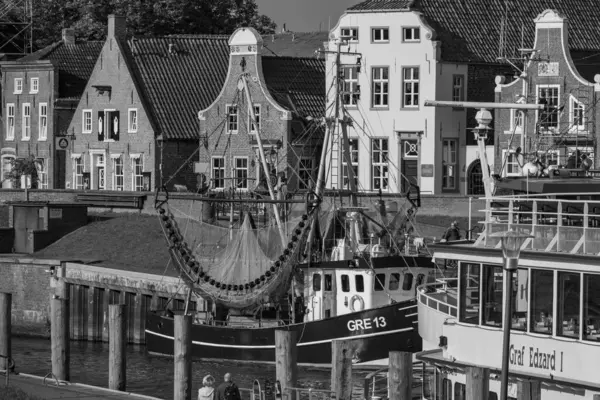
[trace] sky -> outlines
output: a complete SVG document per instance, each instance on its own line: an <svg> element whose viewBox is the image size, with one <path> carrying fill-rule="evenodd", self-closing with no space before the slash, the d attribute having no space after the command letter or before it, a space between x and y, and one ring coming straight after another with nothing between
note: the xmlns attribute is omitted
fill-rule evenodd
<svg viewBox="0 0 600 400"><path fill-rule="evenodd" d="M277 25L277 32L281 31L284 23L286 24L286 29L298 32L307 32L323 30L329 30L329 22L333 28L346 8L358 3L363 0L255 0L259 8L259 13L269 16Z"/></svg>

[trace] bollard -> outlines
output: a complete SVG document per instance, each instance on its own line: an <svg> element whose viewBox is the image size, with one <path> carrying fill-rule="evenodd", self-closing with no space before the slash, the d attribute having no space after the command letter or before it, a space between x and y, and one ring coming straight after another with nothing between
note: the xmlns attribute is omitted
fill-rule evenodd
<svg viewBox="0 0 600 400"><path fill-rule="evenodd" d="M124 391L126 390L126 342L125 331L127 326L126 322L125 305L121 304L109 305L109 389Z"/></svg>
<svg viewBox="0 0 600 400"><path fill-rule="evenodd" d="M395 351L389 351L389 372L388 383L389 399L392 400L412 399L412 353Z"/></svg>
<svg viewBox="0 0 600 400"><path fill-rule="evenodd" d="M192 390L192 344L191 337L192 315L175 315L174 320L174 400L191 400Z"/></svg>
<svg viewBox="0 0 600 400"><path fill-rule="evenodd" d="M9 363L9 359L11 356L11 315L12 293L0 293L0 365L0 369L5 369L8 377Z"/></svg>
<svg viewBox="0 0 600 400"><path fill-rule="evenodd" d="M59 298L51 298L51 344L52 372L56 379L66 381L70 381L70 373L69 369L70 365L69 323L69 299Z"/></svg>
<svg viewBox="0 0 600 400"><path fill-rule="evenodd" d="M331 392L335 393L336 399L343 400L348 400L352 398L352 362L354 347L350 340L332 340L332 355Z"/></svg>
<svg viewBox="0 0 600 400"><path fill-rule="evenodd" d="M296 331L282 330L275 330L276 379L281 385L281 390L283 394L283 400L295 400L296 395L294 390L288 390L288 388L295 388L297 381L297 354Z"/></svg>

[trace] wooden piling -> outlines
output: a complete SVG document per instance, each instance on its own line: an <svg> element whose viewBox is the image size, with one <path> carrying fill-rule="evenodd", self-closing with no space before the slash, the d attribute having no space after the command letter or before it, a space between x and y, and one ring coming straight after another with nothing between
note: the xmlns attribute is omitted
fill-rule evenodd
<svg viewBox="0 0 600 400"><path fill-rule="evenodd" d="M7 370L9 369L9 357L11 357L11 317L12 297L12 293L0 293L0 357L0 369Z"/></svg>
<svg viewBox="0 0 600 400"><path fill-rule="evenodd" d="M174 315L174 400L191 400L192 390L192 342L191 337L192 315Z"/></svg>
<svg viewBox="0 0 600 400"><path fill-rule="evenodd" d="M397 400L412 399L412 353L396 351L389 351L388 372L388 384L389 400Z"/></svg>
<svg viewBox="0 0 600 400"><path fill-rule="evenodd" d="M331 381L331 391L334 392L337 400L350 400L352 397L352 362L354 347L350 340L334 340L332 343L332 358Z"/></svg>
<svg viewBox="0 0 600 400"><path fill-rule="evenodd" d="M296 331L284 330L275 330L275 348L276 370L276 380L280 382L283 396L281 400L296 400L295 391L286 389L291 388L295 388L297 383L297 356Z"/></svg>
<svg viewBox="0 0 600 400"><path fill-rule="evenodd" d="M517 398L520 400L541 400L541 385L539 381L535 381L529 380L531 381L519 381L517 385Z"/></svg>
<svg viewBox="0 0 600 400"><path fill-rule="evenodd" d="M478 367L465 367L466 377L466 400L487 400L489 396L489 369Z"/></svg>
<svg viewBox="0 0 600 400"><path fill-rule="evenodd" d="M69 298L51 298L51 343L52 373L57 379L66 381L70 380L70 368L69 319Z"/></svg>
<svg viewBox="0 0 600 400"><path fill-rule="evenodd" d="M125 305L121 304L109 305L109 389L124 391L126 390L126 336L125 338L126 324Z"/></svg>

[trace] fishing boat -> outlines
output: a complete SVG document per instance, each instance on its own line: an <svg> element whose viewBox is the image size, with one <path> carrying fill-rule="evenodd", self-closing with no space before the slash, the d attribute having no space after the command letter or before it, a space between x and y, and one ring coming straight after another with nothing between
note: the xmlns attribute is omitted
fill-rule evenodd
<svg viewBox="0 0 600 400"><path fill-rule="evenodd" d="M174 335L173 316L177 312L193 313L195 317L192 329L193 357L197 359L218 359L266 363L275 362L275 330L282 329L295 330L298 349L298 363L302 365L327 365L331 363L331 341L341 339L360 339L353 360L359 366L385 361L390 350L417 352L423 348L418 332L416 287L422 283L433 282L440 272L427 249L427 241L417 235L415 217L420 206L420 189L413 183L405 185L405 192L396 194L362 193L351 183L349 191L325 191L325 160L330 150L328 145L336 135L347 142L343 105L337 96L336 114L326 120L317 178L311 189L293 198L283 198L281 175L266 176L251 190L241 194L234 191L212 191L208 184L185 210L171 203L166 187L159 189L155 205L171 257L171 263L187 287L188 299L184 310L158 310L148 313L145 327L147 352L172 356ZM246 74L240 74L236 97L253 105ZM271 163L264 151L260 131L257 127L256 139L262 171L272 171ZM227 222L221 225L215 216L215 210L222 213ZM249 106L250 120L256 120L253 109ZM200 146L200 151L208 151L209 146ZM194 308L200 302L206 306ZM354 182L351 171L349 181Z"/></svg>

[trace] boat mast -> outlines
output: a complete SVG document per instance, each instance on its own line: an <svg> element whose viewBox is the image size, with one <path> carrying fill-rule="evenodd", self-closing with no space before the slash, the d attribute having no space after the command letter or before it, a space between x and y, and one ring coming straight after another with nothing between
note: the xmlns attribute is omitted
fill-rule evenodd
<svg viewBox="0 0 600 400"><path fill-rule="evenodd" d="M256 127L257 130L256 137L258 144L259 152L266 179L266 183L270 194L271 200L275 200L275 197L272 185L270 181L268 168L260 134L260 126L258 123ZM245 93L248 105L248 109L251 116L251 123L255 123L256 117L246 78L246 75L242 75L240 79ZM273 210L283 246L285 247L287 242L281 221L278 208L277 203L273 203Z"/></svg>

